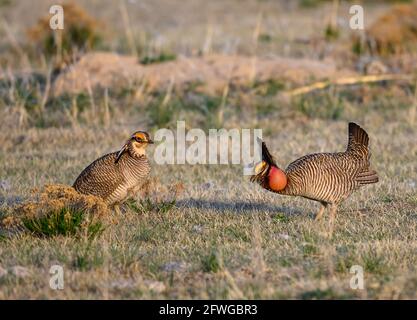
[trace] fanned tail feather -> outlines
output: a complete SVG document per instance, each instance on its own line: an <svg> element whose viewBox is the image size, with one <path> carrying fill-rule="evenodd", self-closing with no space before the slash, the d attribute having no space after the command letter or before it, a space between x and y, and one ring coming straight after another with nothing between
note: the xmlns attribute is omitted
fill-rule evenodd
<svg viewBox="0 0 417 320"><path fill-rule="evenodd" d="M348 131L349 133L349 138L347 150L349 150L353 149L357 146L359 145L363 147L368 148L369 139L368 135L364 129L363 129L358 125L356 123L350 122Z"/></svg>

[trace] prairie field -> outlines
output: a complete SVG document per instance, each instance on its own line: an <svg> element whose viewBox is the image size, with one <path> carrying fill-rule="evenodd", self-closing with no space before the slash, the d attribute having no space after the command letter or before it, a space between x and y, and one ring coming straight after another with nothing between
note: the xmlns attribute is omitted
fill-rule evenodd
<svg viewBox="0 0 417 320"><path fill-rule="evenodd" d="M46 1L0 0L0 299L417 299L417 62L417 3L410 1L364 1L365 30L352 30L349 26L349 1L274 1L270 0L220 1ZM144 129L152 136L160 128L176 129L177 121L185 121L187 129L262 129L263 139L282 168L303 155L319 152L338 152L346 149L348 122L356 122L368 132L370 140L372 168L378 172L379 182L357 190L339 208L332 233L327 214L321 222L313 220L320 204L303 198L282 196L269 192L250 182L241 165L157 164L152 156L157 144L147 147L152 169L147 190L128 200L118 213L110 208L98 213L84 209L57 211L44 207L42 217L25 216L22 205L37 200L45 185L71 185L85 167L100 156L118 150L133 132ZM50 5L64 3L65 27L57 36L47 23ZM57 291L50 286L53 265L62 266L65 286ZM352 265L363 268L363 288L352 288ZM378 23L389 24L396 34L378 33Z"/></svg>

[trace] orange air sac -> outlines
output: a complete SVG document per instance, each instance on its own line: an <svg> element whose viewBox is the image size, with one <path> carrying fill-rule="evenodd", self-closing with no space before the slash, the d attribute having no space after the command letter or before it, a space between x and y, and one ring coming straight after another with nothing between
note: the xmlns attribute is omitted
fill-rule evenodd
<svg viewBox="0 0 417 320"><path fill-rule="evenodd" d="M269 178L269 186L272 190L276 191L280 191L284 189L286 187L287 183L287 178L284 172L276 167L272 166L270 169L268 176Z"/></svg>

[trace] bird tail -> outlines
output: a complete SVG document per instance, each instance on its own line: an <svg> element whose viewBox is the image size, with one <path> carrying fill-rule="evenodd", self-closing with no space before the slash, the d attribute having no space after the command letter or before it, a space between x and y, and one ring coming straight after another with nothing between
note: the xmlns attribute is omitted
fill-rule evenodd
<svg viewBox="0 0 417 320"><path fill-rule="evenodd" d="M347 151L353 151L359 148L363 148L368 149L369 139L368 135L364 129L363 129L358 125L356 123L350 122L348 132L349 138L348 142Z"/></svg>
<svg viewBox="0 0 417 320"><path fill-rule="evenodd" d="M356 181L361 185L377 183L379 180L378 176L376 171L372 170L370 170L368 171L359 173L356 178Z"/></svg>

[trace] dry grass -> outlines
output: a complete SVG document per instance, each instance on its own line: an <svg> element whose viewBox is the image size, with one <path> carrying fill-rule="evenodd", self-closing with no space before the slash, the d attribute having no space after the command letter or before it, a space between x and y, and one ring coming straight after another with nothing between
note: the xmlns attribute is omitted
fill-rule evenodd
<svg viewBox="0 0 417 320"><path fill-rule="evenodd" d="M303 59L295 59L278 57L267 59L258 59L255 63L251 57L235 55L213 55L201 57L179 59L175 61L166 63L147 65L140 64L137 58L133 56L123 56L111 53L96 52L84 56L67 71L59 75L55 81L53 91L56 96L65 93L78 93L87 91L89 87L111 88L122 85L127 86L131 83L145 84L147 92L166 90L173 82L176 88L181 89L195 83L199 83L199 91L211 94L219 93L229 84L235 86L251 86L254 81L261 82L277 79L290 85L304 84L314 79L325 79L355 74L353 71L344 69L338 70L333 61L319 62L315 60Z"/></svg>
<svg viewBox="0 0 417 320"><path fill-rule="evenodd" d="M103 24L92 17L81 7L75 3L71 2L62 5L65 17L65 26L63 30L58 29L55 33L50 27L50 16L49 14L39 19L38 23L27 30L27 34L28 38L42 54L49 56L57 55L62 60L68 60L73 59L76 54L80 54L78 51L92 50L100 41Z"/></svg>
<svg viewBox="0 0 417 320"><path fill-rule="evenodd" d="M0 299L23 298L105 299L110 298L282 298L325 299L329 298L396 299L417 298L417 232L417 129L411 118L415 104L415 85L405 82L332 88L284 101L279 94L288 84L280 78L265 77L244 86L227 85L218 92L209 93L199 90L199 83L190 83L188 87L179 89L172 84L165 89L150 91L133 76L126 77L131 83L114 83L103 91L90 86L85 92L56 96L47 93L47 66L25 76L5 52L2 58L9 63L2 74L0 91L0 219L11 224L24 210L13 211L29 202L47 212L69 207L75 203L84 210L87 199L60 185L71 185L82 169L93 160L104 154L118 149L130 133L139 129L153 131L161 126L174 126L176 120L186 120L189 127L211 128L216 125L232 128L262 128L264 139L282 167L302 155L314 152L344 150L347 140L347 121L356 121L369 132L372 151L372 162L380 177L380 182L356 192L341 206L332 238L328 236L328 219L318 223L312 219L319 205L306 199L279 196L262 190L243 176L241 166L176 165L160 166L153 162L152 180L146 190L123 207L121 217L110 211L105 230L93 237L64 234L45 237L26 230L9 232L2 226L0 230L0 270L5 271L0 274ZM258 34L269 31L276 42L269 44L260 35L256 57L259 64L268 61L260 52L286 52L281 44L288 43L292 46L285 54L292 59L301 51L304 58L315 59L323 53L321 45L311 40L299 47L295 35L315 38L317 34L303 33L299 30L315 30L325 5L309 11L291 9L283 18L274 20L274 2L265 2L264 8L273 12L262 19ZM232 30L212 39L210 51L217 53L227 41L241 32L244 45L236 50L242 57L249 52L253 62L253 32L259 17L257 0L244 7L231 1L221 9L235 8L229 19L241 22L241 30ZM49 268L55 264L63 265L65 275L65 290L55 291L49 288ZM365 290L352 290L349 285L351 265L361 265L365 271ZM146 27L158 25L168 39L178 39L178 34L184 35L184 25L174 29L170 23L146 21ZM187 25L193 49L206 31L191 14L195 29ZM188 63L186 58L165 63L148 65L153 71ZM324 51L345 44L346 36L342 27L340 37ZM195 10L194 5L181 6L181 13L192 11L198 15L206 10ZM288 26L275 34L272 21L280 21ZM160 0L159 5L169 11L177 3ZM11 13L29 9L19 3L8 9ZM49 184L56 185L34 194L31 190ZM220 4L203 2L210 13ZM129 34L141 40L135 24ZM185 53L175 45L168 47L173 53ZM89 199L87 203L99 205L98 199ZM118 10L98 11L103 15ZM135 14L134 8L129 8L128 15ZM130 57L135 66L140 61ZM208 59L195 57L190 61ZM224 32L228 26L219 25Z"/></svg>

